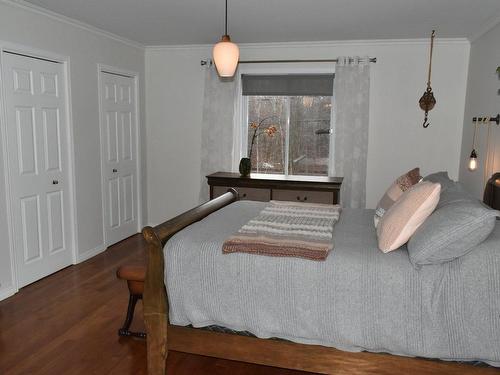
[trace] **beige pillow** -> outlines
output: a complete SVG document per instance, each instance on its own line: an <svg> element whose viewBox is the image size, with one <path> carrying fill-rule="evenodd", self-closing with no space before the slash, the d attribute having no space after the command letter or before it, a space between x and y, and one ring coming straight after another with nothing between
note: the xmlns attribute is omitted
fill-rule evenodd
<svg viewBox="0 0 500 375"><path fill-rule="evenodd" d="M376 208L374 219L374 224L376 228L379 221L382 217L391 207L403 194L403 193L416 184L422 179L419 168L414 168L401 176L393 182L379 202Z"/></svg>
<svg viewBox="0 0 500 375"><path fill-rule="evenodd" d="M413 234L434 210L439 202L441 187L440 183L434 183L425 181L413 186L403 194L385 214L380 220L377 228L378 244L379 248L385 253L395 250L407 242Z"/></svg>

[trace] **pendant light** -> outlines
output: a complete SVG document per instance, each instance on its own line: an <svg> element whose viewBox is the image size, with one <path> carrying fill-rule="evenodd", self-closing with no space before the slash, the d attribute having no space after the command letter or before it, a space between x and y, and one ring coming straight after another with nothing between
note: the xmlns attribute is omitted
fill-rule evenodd
<svg viewBox="0 0 500 375"><path fill-rule="evenodd" d="M234 76L238 64L239 56L239 49L237 45L231 41L230 37L227 32L227 0L225 2L225 32L220 41L214 46L213 51L213 59L218 73L220 77L230 77Z"/></svg>
<svg viewBox="0 0 500 375"><path fill-rule="evenodd" d="M476 118L473 119L474 125L474 130L473 139L472 152L471 152L469 161L468 168L470 171L474 171L477 169L478 165L478 158L477 153L475 149L476 138L476 134L478 125L478 122Z"/></svg>
<svg viewBox="0 0 500 375"><path fill-rule="evenodd" d="M473 149L470 156L468 168L470 171L474 171L476 170L478 165L477 156L475 149Z"/></svg>

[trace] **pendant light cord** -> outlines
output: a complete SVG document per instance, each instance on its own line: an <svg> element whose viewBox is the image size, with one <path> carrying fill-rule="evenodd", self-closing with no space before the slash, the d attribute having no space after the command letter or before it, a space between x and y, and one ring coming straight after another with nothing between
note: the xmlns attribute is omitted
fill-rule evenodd
<svg viewBox="0 0 500 375"><path fill-rule="evenodd" d="M225 31L224 35L228 35L227 31L228 27L227 28L228 20L227 22L228 16L227 18L228 12L228 0L225 0Z"/></svg>
<svg viewBox="0 0 500 375"><path fill-rule="evenodd" d="M472 149L475 150L476 140L476 134L478 125L478 121L476 121L478 120L474 121L474 125L473 142Z"/></svg>
<svg viewBox="0 0 500 375"><path fill-rule="evenodd" d="M486 158L483 173L483 186L485 186L488 180L492 173L491 171L492 167L491 143L491 127L489 117L483 119L483 125L484 123L487 127L487 131L486 154Z"/></svg>

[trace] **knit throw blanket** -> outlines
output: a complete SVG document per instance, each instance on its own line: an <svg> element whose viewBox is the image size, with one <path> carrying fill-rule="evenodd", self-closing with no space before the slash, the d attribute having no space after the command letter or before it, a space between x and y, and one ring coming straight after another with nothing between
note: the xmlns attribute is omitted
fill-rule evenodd
<svg viewBox="0 0 500 375"><path fill-rule="evenodd" d="M337 205L285 202L281 201L271 201L269 205L256 217L243 226L238 232L227 239L223 245L223 253L230 253L239 252L280 257L296 257L314 260L325 260L329 252L333 247L333 227L340 217L341 207Z"/></svg>

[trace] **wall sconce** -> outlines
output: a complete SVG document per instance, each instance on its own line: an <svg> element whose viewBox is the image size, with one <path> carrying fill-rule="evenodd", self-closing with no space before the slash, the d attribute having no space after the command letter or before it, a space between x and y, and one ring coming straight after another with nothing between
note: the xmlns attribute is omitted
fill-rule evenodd
<svg viewBox="0 0 500 375"><path fill-rule="evenodd" d="M468 168L471 171L475 171L477 168L477 154L475 149L473 149L470 156Z"/></svg>
<svg viewBox="0 0 500 375"><path fill-rule="evenodd" d="M472 151L470 155L469 161L468 168L470 171L474 171L477 169L478 161L477 153L475 149L476 143L476 137L478 124L478 120L479 119L475 118L473 119L474 129L473 138Z"/></svg>
<svg viewBox="0 0 500 375"><path fill-rule="evenodd" d="M495 123L500 126L500 113L495 117L475 117L472 119L474 126L473 142L472 147L472 151L469 158L468 169L473 172L478 168L478 157L476 149L476 137L477 133L478 125L483 124L489 126L491 123ZM488 141L486 153L486 156L489 157L490 151L490 132L491 128L488 127Z"/></svg>

